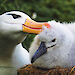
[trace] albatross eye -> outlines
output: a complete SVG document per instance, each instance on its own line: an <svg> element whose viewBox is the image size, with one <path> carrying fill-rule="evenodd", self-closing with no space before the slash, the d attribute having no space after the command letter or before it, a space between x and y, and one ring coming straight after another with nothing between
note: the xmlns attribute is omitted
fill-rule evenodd
<svg viewBox="0 0 75 75"><path fill-rule="evenodd" d="M11 16L15 19L22 17L20 15L12 14L6 14L9 15L13 15Z"/></svg>
<svg viewBox="0 0 75 75"><path fill-rule="evenodd" d="M51 41L54 42L56 41L56 38L55 38Z"/></svg>

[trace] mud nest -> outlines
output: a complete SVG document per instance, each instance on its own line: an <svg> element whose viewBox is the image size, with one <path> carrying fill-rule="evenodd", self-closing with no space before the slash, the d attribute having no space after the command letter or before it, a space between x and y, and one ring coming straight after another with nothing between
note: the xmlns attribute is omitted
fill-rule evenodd
<svg viewBox="0 0 75 75"><path fill-rule="evenodd" d="M21 68L17 71L17 75L75 75L75 66L70 68L62 68L58 67L51 69L43 69L34 67L31 65L27 65L25 66L22 68Z"/></svg>

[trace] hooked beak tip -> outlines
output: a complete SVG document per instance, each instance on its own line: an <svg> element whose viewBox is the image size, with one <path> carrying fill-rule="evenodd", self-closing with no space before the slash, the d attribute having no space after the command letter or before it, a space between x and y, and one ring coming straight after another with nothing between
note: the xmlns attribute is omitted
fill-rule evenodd
<svg viewBox="0 0 75 75"><path fill-rule="evenodd" d="M33 57L31 60L31 64L32 63L35 61Z"/></svg>
<svg viewBox="0 0 75 75"><path fill-rule="evenodd" d="M32 57L31 62L32 63L36 61L40 56L44 55L47 51L47 49L44 42L41 42L40 46L39 47L36 51Z"/></svg>

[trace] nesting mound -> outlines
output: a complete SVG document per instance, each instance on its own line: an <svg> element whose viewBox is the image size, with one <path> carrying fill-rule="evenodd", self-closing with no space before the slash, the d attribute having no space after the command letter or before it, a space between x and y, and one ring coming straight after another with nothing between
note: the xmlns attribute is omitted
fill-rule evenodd
<svg viewBox="0 0 75 75"><path fill-rule="evenodd" d="M34 67L31 65L27 65L23 67L24 68L19 69L17 73L19 73L16 75L75 75L75 70L74 69L75 67L71 68L63 68L57 67L53 69L42 69Z"/></svg>

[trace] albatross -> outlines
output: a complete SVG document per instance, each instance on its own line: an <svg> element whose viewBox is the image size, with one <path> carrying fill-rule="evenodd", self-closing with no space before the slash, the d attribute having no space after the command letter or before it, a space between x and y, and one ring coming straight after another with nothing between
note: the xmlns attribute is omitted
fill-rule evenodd
<svg viewBox="0 0 75 75"><path fill-rule="evenodd" d="M33 43L32 43L30 48L29 50L31 61L33 64L33 66L37 67L44 68L48 69L58 67L58 66L62 68L68 67L67 68L75 66L75 23L71 23L67 24L68 23L62 23L54 21L50 21L47 23L49 23L51 27L49 28L51 29L49 29L45 27L44 26L44 31L43 31L35 37Z"/></svg>
<svg viewBox="0 0 75 75"><path fill-rule="evenodd" d="M21 68L22 67L26 64L31 64L31 63L28 51L27 50L23 48L21 44L26 37L27 33L32 33L37 34L41 32L42 30L42 26L50 27L49 26L49 24L45 22L44 24L44 22L42 23L33 21L29 16L22 12L16 11L10 11L12 12L7 12L1 15L0 16L0 75L18 75L16 74L17 72L17 68Z"/></svg>

